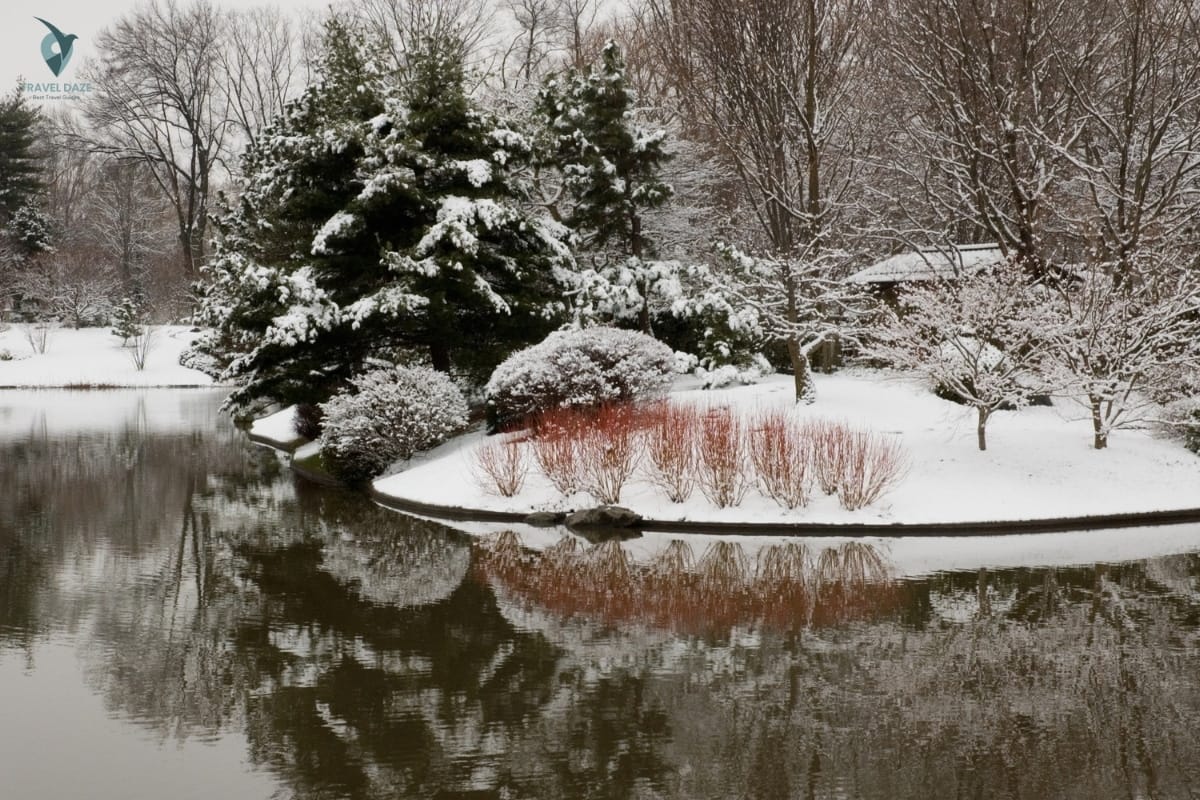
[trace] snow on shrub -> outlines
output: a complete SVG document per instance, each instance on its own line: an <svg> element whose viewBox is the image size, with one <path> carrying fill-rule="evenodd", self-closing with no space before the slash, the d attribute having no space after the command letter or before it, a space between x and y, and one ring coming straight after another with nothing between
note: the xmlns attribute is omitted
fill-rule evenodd
<svg viewBox="0 0 1200 800"><path fill-rule="evenodd" d="M540 411L563 406L586 407L647 397L663 392L671 381L676 362L675 355L669 347L644 334L607 327L592 328L554 332L540 343L515 353L497 367L486 386L490 419L494 428L506 427Z"/></svg>
<svg viewBox="0 0 1200 800"><path fill-rule="evenodd" d="M524 484L529 467L527 451L522 441L515 438L492 439L473 452L476 480L484 489L496 492L504 497L511 497L518 493Z"/></svg>
<svg viewBox="0 0 1200 800"><path fill-rule="evenodd" d="M460 391L445 374L423 367L395 367L369 372L352 381L354 392L336 396L320 406L324 414L321 451L327 465L342 479L351 482L360 482L380 474L391 463L442 442L466 423L467 405Z"/></svg>

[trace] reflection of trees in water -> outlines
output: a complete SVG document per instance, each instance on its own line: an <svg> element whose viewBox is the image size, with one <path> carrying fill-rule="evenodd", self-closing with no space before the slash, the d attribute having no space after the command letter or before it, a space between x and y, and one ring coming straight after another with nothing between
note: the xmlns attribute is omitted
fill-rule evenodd
<svg viewBox="0 0 1200 800"><path fill-rule="evenodd" d="M92 597L86 590L102 578L124 586L142 572L154 572L176 559L179 539L190 540L185 526L195 525L193 499L207 490L208 481L221 475L247 472L247 463L262 457L248 452L232 429L203 436L196 434L154 434L132 426L115 432L36 437L0 444L0 570L4 578L0 592L0 642L22 639L29 647L42 630L58 625L72 631Z"/></svg>
<svg viewBox="0 0 1200 800"><path fill-rule="evenodd" d="M1013 599L1008 610L980 614L953 624L932 613L916 627L885 623L844 631L816 631L805 647L777 652L770 674L755 677L756 689L776 702L745 704L744 685L735 680L710 683L703 692L665 684L659 700L680 711L675 723L677 755L693 765L683 795L718 796L742 784L754 787L747 796L840 796L844 792L863 797L1187 797L1197 782L1200 748L1192 732L1200 714L1196 674L1196 601L1149 580L1165 560L1142 564L1070 570L1017 570L986 577L1001 596ZM914 595L939 595L977 588L980 577L964 574L913 583ZM1173 573L1200 574L1195 556L1170 558ZM722 762L722 743L749 742L745 756ZM765 758L777 765L769 787L755 764Z"/></svg>
<svg viewBox="0 0 1200 800"><path fill-rule="evenodd" d="M565 542L539 558L507 544L482 550L436 526L379 509L357 495L294 484L275 458L226 432L205 436L89 437L3 447L0 458L0 541L0 640L32 647L43 626L63 626L78 636L88 676L112 708L170 736L244 729L252 761L279 777L285 797L428 797L477 790L514 797L905 797L1182 796L1197 783L1199 690L1200 560L1191 555L1098 568L959 573L900 583L878 583L875 563L864 549L768 549L752 560L731 544L700 552L672 544L653 565L635 565L612 544L585 552Z"/></svg>
<svg viewBox="0 0 1200 800"><path fill-rule="evenodd" d="M901 594L888 578L887 565L873 546L856 542L812 549L803 542L790 541L761 548L752 562L738 542L715 541L698 556L688 542L676 538L648 563L636 563L617 540L586 548L577 538L566 536L542 552L525 551L516 533L506 532L482 542L478 576L524 604L531 604L563 619L581 616L609 625L637 624L687 635L727 635L731 628L761 626L776 632L794 632L888 614L901 602Z"/></svg>

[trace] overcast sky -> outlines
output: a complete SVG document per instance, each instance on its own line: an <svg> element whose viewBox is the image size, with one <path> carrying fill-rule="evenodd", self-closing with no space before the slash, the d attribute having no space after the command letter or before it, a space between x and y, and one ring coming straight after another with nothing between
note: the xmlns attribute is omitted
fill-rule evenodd
<svg viewBox="0 0 1200 800"><path fill-rule="evenodd" d="M0 94L7 93L16 83L18 76L29 82L78 82L81 69L95 56L95 39L100 30L139 4L133 0L0 0ZM55 25L64 33L78 36L71 59L60 77L55 77L41 57L40 44L49 31L34 17L40 17ZM224 8L242 8L268 4L261 0L223 0L217 4ZM328 4L317 0L277 4L293 13L304 7L321 7Z"/></svg>

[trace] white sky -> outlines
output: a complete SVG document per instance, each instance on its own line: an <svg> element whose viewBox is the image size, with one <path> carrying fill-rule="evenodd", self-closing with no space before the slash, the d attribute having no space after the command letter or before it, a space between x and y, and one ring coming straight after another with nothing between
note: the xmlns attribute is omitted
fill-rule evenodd
<svg viewBox="0 0 1200 800"><path fill-rule="evenodd" d="M29 82L70 82L80 80L80 70L95 54L94 44L96 36L102 29L139 4L134 0L0 0L0 94L6 94L16 83L18 76ZM56 78L43 61L40 50L41 41L49 31L34 16L44 18L65 33L78 35L72 57L62 75ZM302 9L321 7L328 4L313 0L271 3L263 0L220 0L216 5L223 8L244 8L263 5L277 5L295 14Z"/></svg>

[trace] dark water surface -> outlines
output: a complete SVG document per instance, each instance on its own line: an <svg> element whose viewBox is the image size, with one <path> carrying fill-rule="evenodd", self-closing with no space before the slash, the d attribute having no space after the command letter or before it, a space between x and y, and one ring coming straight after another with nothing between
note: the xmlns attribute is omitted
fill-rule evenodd
<svg viewBox="0 0 1200 800"><path fill-rule="evenodd" d="M379 509L358 495L307 486L217 415L217 393L159 392L0 392L0 797L5 798L1008 798L1185 798L1200 795L1200 556L1196 552L1093 566L975 569L883 583L830 577L820 590L746 589L710 570L702 585L654 573L605 592L606 573L509 559L462 534Z"/></svg>

